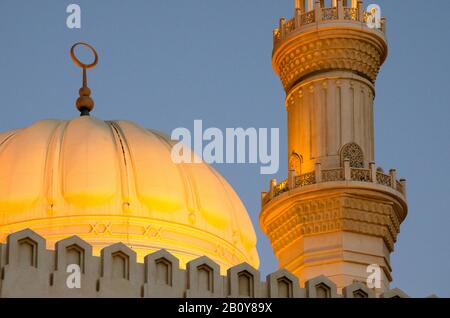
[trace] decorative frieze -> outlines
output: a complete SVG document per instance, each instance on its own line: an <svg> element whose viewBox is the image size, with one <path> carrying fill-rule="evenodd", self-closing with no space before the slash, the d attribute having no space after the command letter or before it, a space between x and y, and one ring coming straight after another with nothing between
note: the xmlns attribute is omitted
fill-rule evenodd
<svg viewBox="0 0 450 318"><path fill-rule="evenodd" d="M377 47L365 40L360 40L347 38L319 39L312 43L300 45L291 51L282 53L276 61L277 69L283 85L287 93L298 80L311 73L326 70L337 70L335 69L347 70L361 74L374 83L383 59Z"/></svg>
<svg viewBox="0 0 450 318"><path fill-rule="evenodd" d="M311 200L307 200L297 203L276 218L270 221L265 224L266 229L265 231L269 237L274 250L279 251L289 247L289 245L301 237L311 235L315 235L339 231L347 231L376 236L383 238L388 248L393 250L396 239L400 229L400 222L391 204L386 202L379 202L374 200L364 199L360 199L343 195L337 197Z"/></svg>

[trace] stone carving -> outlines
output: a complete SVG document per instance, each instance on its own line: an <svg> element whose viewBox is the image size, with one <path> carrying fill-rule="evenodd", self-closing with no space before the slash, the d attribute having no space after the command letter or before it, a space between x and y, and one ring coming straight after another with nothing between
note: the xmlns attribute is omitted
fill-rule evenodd
<svg viewBox="0 0 450 318"><path fill-rule="evenodd" d="M296 175L301 175L301 171L302 157L296 153L292 153L289 160L289 170L291 170L295 171Z"/></svg>
<svg viewBox="0 0 450 318"><path fill-rule="evenodd" d="M276 185L274 191L274 195L277 196L287 191L288 191L288 184L287 180L284 181Z"/></svg>
<svg viewBox="0 0 450 318"><path fill-rule="evenodd" d="M329 20L337 20L338 14L336 6L331 8L324 8L322 12L322 20L326 21Z"/></svg>
<svg viewBox="0 0 450 318"><path fill-rule="evenodd" d="M356 8L344 8L344 18L345 20L358 21L358 9Z"/></svg>
<svg viewBox="0 0 450 318"><path fill-rule="evenodd" d="M284 37L288 37L291 33L302 27L307 26L316 22L321 22L337 21L342 19L348 21L361 22L365 22L369 21L372 17L372 13L365 11L360 16L358 8L353 8L343 7L343 16L339 17L339 12L336 7L323 8L322 6L320 14L320 20L316 21L316 10L312 10L307 12L302 13L297 17L287 21L282 22L286 25L291 24L294 26L286 29ZM380 20L380 26L378 27L384 34L386 30L386 20L382 17ZM279 29L274 29L274 37L275 43L277 46L282 38L279 36ZM296 19L299 19L298 28L295 23ZM278 33L278 37L275 37L275 33ZM282 26L280 24L280 29Z"/></svg>
<svg viewBox="0 0 450 318"><path fill-rule="evenodd" d="M322 171L322 182L342 181L344 180L344 178L343 169L339 168L340 169L336 169L326 170Z"/></svg>
<svg viewBox="0 0 450 318"><path fill-rule="evenodd" d="M357 168L364 168L364 157L363 152L360 146L355 143L350 143L345 145L344 145L341 150L341 162L342 166L345 159L349 159L350 161L350 167Z"/></svg>
<svg viewBox="0 0 450 318"><path fill-rule="evenodd" d="M368 169L364 169L354 168L356 169L351 169L351 178L353 181L366 182L371 182L371 171Z"/></svg>
<svg viewBox="0 0 450 318"><path fill-rule="evenodd" d="M158 227L151 225L146 225L148 226L143 226L143 236L151 237L161 239L162 227Z"/></svg>
<svg viewBox="0 0 450 318"><path fill-rule="evenodd" d="M405 196L406 194L406 189L405 180L397 181L392 185L392 177L379 171L380 168L373 172L375 176L372 176L372 169L354 168L350 168L350 179L346 181L351 181L373 183L389 187L400 192ZM335 169L324 170L321 172L322 176L320 182L328 182L345 181L345 168L337 168ZM266 192L262 197L262 206L266 205L274 198L281 194L294 189L289 189L288 184L288 180L285 180L275 186L272 199ZM316 184L316 178L315 171L297 176L295 177L295 187L301 187ZM356 164L360 166L360 163Z"/></svg>
<svg viewBox="0 0 450 318"><path fill-rule="evenodd" d="M307 12L303 14L302 13L301 20L301 25L307 25L315 22L315 12L313 11L309 11L311 12Z"/></svg>
<svg viewBox="0 0 450 318"><path fill-rule="evenodd" d="M289 92L301 78L305 78L309 74L320 71L342 69L357 73L363 76L372 82L376 81L380 66L385 57L378 47L370 42L356 39L342 38L337 37L331 38L317 39L307 44L300 42L293 44L291 49L282 51L278 55L274 55L275 69L280 77L286 92Z"/></svg>
<svg viewBox="0 0 450 318"><path fill-rule="evenodd" d="M389 175L387 175L381 172L378 172L376 173L377 183L387 186L391 186L391 176Z"/></svg>
<svg viewBox="0 0 450 318"><path fill-rule="evenodd" d="M400 220L389 203L377 203L365 200L357 199L345 196L341 196L330 199L323 199L301 202L291 208L268 224L265 231L268 235L272 245L275 250L280 250L288 246L294 241L303 236L310 235L320 234L342 230L382 237L390 250L392 251L398 234L400 230Z"/></svg>
<svg viewBox="0 0 450 318"><path fill-rule="evenodd" d="M314 184L316 183L315 177L315 173L313 172L309 173L307 173L296 177L295 181L295 185L298 186L304 186Z"/></svg>

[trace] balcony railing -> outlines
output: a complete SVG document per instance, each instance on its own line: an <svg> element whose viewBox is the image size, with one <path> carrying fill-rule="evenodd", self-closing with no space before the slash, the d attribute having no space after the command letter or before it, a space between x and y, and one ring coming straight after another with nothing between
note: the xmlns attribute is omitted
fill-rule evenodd
<svg viewBox="0 0 450 318"><path fill-rule="evenodd" d="M333 8L326 8L322 9L322 20L324 21L333 20L337 20L338 18L338 12L336 7L331 7Z"/></svg>
<svg viewBox="0 0 450 318"><path fill-rule="evenodd" d="M341 1L338 1L338 6L327 8L321 8L319 4L312 11L306 12L302 12L301 10L297 10L293 19L285 20L284 18L280 19L280 27L274 30L274 42L275 46L279 44L279 42L286 38L292 33L308 25L337 21L347 22L351 21L365 24L370 17L370 13L366 12L361 4L357 8L351 7L344 7ZM386 22L385 18L381 18L381 28L378 30L385 34L386 28Z"/></svg>
<svg viewBox="0 0 450 318"><path fill-rule="evenodd" d="M369 169L349 167L349 161L344 161L344 167L340 168L326 170L322 170L319 163L316 166L316 170L312 172L307 173L296 176L291 171L289 178L279 183L275 180L271 180L270 191L262 194L262 204L263 206L273 199L290 190L320 183L343 181L373 183L392 188L393 189L399 192L404 196L406 196L406 181L402 179L401 181L396 180L396 170L391 170L388 175L381 171L377 171L374 163L371 163Z"/></svg>
<svg viewBox="0 0 450 318"><path fill-rule="evenodd" d="M359 17L358 8L343 8L344 12L344 19L347 20L354 21L358 21L359 19Z"/></svg>

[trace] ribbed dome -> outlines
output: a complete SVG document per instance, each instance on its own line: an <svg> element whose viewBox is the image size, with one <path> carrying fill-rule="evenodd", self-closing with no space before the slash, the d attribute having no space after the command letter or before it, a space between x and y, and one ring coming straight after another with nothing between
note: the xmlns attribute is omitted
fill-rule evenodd
<svg viewBox="0 0 450 318"><path fill-rule="evenodd" d="M49 248L53 248L55 241L74 235L79 236L94 246L94 253L98 253L102 247L121 241L135 250L141 260L147 254L159 249L165 249L177 256L184 263L194 258L205 255L219 263L224 269L242 262L248 262L255 267L259 266L255 232L244 206L230 185L214 170L206 164L175 164L171 159L171 140L159 133L147 130L127 121L117 121L105 122L90 116L82 116L69 121L49 120L40 121L26 128L0 134L0 239L4 242L7 234L26 228L31 228L47 239Z"/></svg>

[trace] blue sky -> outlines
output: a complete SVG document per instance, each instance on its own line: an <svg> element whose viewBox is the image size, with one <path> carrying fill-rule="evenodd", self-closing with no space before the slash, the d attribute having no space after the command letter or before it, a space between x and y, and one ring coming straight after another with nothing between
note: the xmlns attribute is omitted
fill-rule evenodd
<svg viewBox="0 0 450 318"><path fill-rule="evenodd" d="M94 115L103 119L128 119L146 127L169 133L176 127L192 128L194 119L202 119L205 127L279 127L282 139L280 172L276 177L280 180L286 178L286 120L283 89L271 66L272 30L281 16L292 17L294 0L128 0L65 1L59 0L26 1L22 0L0 0L0 70L1 104L0 131L26 126L35 121L46 118L68 119L78 115L74 104L81 81L81 71L70 62L68 51L73 43L82 40L93 44L98 50L101 60L97 68L88 75L96 105ZM409 215L403 225L392 259L394 279L393 287L397 286L413 296L426 296L433 293L450 297L450 197L449 192L450 168L450 112L449 97L450 43L447 32L449 22L450 0L420 0L378 0L388 21L389 56L378 78L375 114L376 162L386 170L397 168L399 175L408 179ZM257 165L217 165L218 169L234 187L249 211L258 233L261 270L266 273L276 270L277 264L268 241L257 225L261 192L267 189L271 176L261 176ZM82 30L69 30L66 26L66 6L72 2L82 7Z"/></svg>

